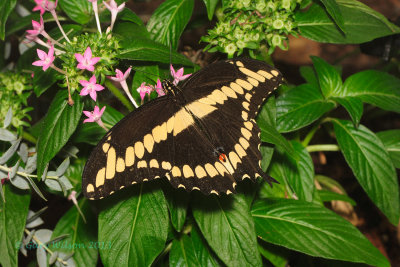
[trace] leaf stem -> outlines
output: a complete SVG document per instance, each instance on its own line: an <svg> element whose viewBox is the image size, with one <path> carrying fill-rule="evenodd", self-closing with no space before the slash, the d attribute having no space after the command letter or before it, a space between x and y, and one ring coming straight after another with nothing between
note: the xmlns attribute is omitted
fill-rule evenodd
<svg viewBox="0 0 400 267"><path fill-rule="evenodd" d="M21 135L24 140L25 138L25 140L34 144L38 143L37 142L37 140L34 136L29 133L24 131Z"/></svg>
<svg viewBox="0 0 400 267"><path fill-rule="evenodd" d="M321 124L315 124L313 128L311 129L302 142L301 142L304 147L307 147L309 143L312 139L318 129L319 129L320 125Z"/></svg>
<svg viewBox="0 0 400 267"><path fill-rule="evenodd" d="M309 152L328 151L340 151L340 149L338 145L334 144L321 144L317 145L311 145L306 147L306 150Z"/></svg>
<svg viewBox="0 0 400 267"><path fill-rule="evenodd" d="M35 242L40 246L44 248L50 255L52 255L55 253L47 247L47 245L42 242L37 238L35 234L32 237ZM64 265L65 267L67 264L68 263L59 257L57 257L57 261L58 261ZM28 236L29 235L32 233L27 229L25 227L25 232Z"/></svg>
<svg viewBox="0 0 400 267"><path fill-rule="evenodd" d="M122 94L120 90L114 86L112 82L106 79L105 84L109 89L121 102L129 111L132 111L134 108L130 101Z"/></svg>
<svg viewBox="0 0 400 267"><path fill-rule="evenodd" d="M31 174L29 174L24 172L20 172L18 171L15 173L21 176L27 177L36 178L39 176ZM11 168L6 167L2 165L0 165L0 170L7 171L5 172L10 172L11 170ZM46 179L52 179L57 180L58 178L58 176L46 176Z"/></svg>

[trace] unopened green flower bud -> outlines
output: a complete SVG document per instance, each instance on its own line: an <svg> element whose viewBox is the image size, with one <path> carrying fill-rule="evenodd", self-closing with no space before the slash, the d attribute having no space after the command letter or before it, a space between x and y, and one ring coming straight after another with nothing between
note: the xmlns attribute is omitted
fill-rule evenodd
<svg viewBox="0 0 400 267"><path fill-rule="evenodd" d="M287 10L290 10L291 2L291 0L282 0L281 6L283 6L281 7Z"/></svg>
<svg viewBox="0 0 400 267"><path fill-rule="evenodd" d="M271 1L267 3L267 8L272 12L276 11L276 4L273 2Z"/></svg>
<svg viewBox="0 0 400 267"><path fill-rule="evenodd" d="M272 25L275 29L280 29L284 27L284 24L282 20L278 19L274 21Z"/></svg>
<svg viewBox="0 0 400 267"><path fill-rule="evenodd" d="M259 0L258 2L257 0L256 6L256 10L257 10L262 13L266 11L267 7L266 2L265 0Z"/></svg>
<svg viewBox="0 0 400 267"><path fill-rule="evenodd" d="M236 45L232 43L229 44L225 46L225 52L229 55L227 56L232 57L236 51L237 49Z"/></svg>
<svg viewBox="0 0 400 267"><path fill-rule="evenodd" d="M236 43L237 47L240 49L241 49L245 48L246 44L246 43L241 40L238 40Z"/></svg>
<svg viewBox="0 0 400 267"><path fill-rule="evenodd" d="M250 6L251 2L251 0L242 0L242 2L241 2L243 6L247 8L248 7Z"/></svg>
<svg viewBox="0 0 400 267"><path fill-rule="evenodd" d="M272 38L272 44L274 47L279 46L280 46L282 42L281 37L280 35L274 35Z"/></svg>

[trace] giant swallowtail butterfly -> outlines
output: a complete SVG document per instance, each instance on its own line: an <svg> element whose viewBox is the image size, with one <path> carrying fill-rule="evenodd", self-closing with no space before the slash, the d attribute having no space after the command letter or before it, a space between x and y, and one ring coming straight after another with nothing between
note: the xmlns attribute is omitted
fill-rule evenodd
<svg viewBox="0 0 400 267"><path fill-rule="evenodd" d="M269 181L273 180L263 172L260 166L261 159L260 146L260 130L254 120L261 103L281 84L282 76L277 70L262 62L243 58L214 63L202 69L194 74L180 86L175 86L170 82L164 80L163 85L166 95L150 101L129 114L112 128L94 149L84 168L82 184L84 195L90 199L100 199L128 186L166 176L173 187L186 189L187 191L198 190L205 194L234 193L237 182L247 178L254 180L260 175Z"/></svg>

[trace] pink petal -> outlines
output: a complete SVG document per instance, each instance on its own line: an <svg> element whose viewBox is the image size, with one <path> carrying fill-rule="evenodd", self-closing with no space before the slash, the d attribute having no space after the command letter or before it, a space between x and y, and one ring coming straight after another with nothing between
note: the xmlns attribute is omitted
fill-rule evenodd
<svg viewBox="0 0 400 267"><path fill-rule="evenodd" d="M87 88L83 88L80 93L81 96L85 96L89 94L89 90Z"/></svg>
<svg viewBox="0 0 400 267"><path fill-rule="evenodd" d="M94 108L93 115L96 115L96 117L99 112L99 107L96 105Z"/></svg>
<svg viewBox="0 0 400 267"><path fill-rule="evenodd" d="M87 68L86 69L89 71L94 71L94 66L90 65L85 67Z"/></svg>
<svg viewBox="0 0 400 267"><path fill-rule="evenodd" d="M88 111L83 111L83 112L86 116L90 118L91 116L92 118L92 112Z"/></svg>
<svg viewBox="0 0 400 267"><path fill-rule="evenodd" d="M122 79L123 77L123 75L122 71L121 71L118 69L114 70L116 71L116 76L118 79Z"/></svg>
<svg viewBox="0 0 400 267"><path fill-rule="evenodd" d="M44 64L43 67L43 71L45 71L49 68L51 64Z"/></svg>
<svg viewBox="0 0 400 267"><path fill-rule="evenodd" d="M80 63L77 65L78 70L79 69L86 69L86 66L84 64Z"/></svg>
<svg viewBox="0 0 400 267"><path fill-rule="evenodd" d="M172 76L175 77L175 71L171 63L170 67L170 71Z"/></svg>
<svg viewBox="0 0 400 267"><path fill-rule="evenodd" d="M85 80L80 80L79 83L83 86L85 87L91 83Z"/></svg>
<svg viewBox="0 0 400 267"><path fill-rule="evenodd" d="M90 61L92 65L96 64L101 58L99 57L95 57L90 60Z"/></svg>
<svg viewBox="0 0 400 267"><path fill-rule="evenodd" d="M101 85L97 84L94 85L94 90L96 91L100 91L104 89L105 88Z"/></svg>
<svg viewBox="0 0 400 267"><path fill-rule="evenodd" d="M76 59L77 59L78 62L80 62L84 61L84 57L80 54L76 53L74 54Z"/></svg>
<svg viewBox="0 0 400 267"><path fill-rule="evenodd" d="M85 123L90 122L94 122L94 118L89 118L87 119L86 119L82 122Z"/></svg>
<svg viewBox="0 0 400 267"><path fill-rule="evenodd" d="M54 56L53 57L54 53L54 46L52 45L49 50L48 55L47 53L48 57L49 57L53 58L54 61Z"/></svg>
<svg viewBox="0 0 400 267"><path fill-rule="evenodd" d="M95 90L91 90L93 91L89 91L91 92L89 93L91 98L95 101L96 101L97 94Z"/></svg>
<svg viewBox="0 0 400 267"><path fill-rule="evenodd" d="M42 60L44 60L46 58L47 54L47 53L42 50L38 49L37 48L37 53L39 58Z"/></svg>
<svg viewBox="0 0 400 267"><path fill-rule="evenodd" d="M90 79L89 82L92 84L96 84L96 78L94 74Z"/></svg>
<svg viewBox="0 0 400 267"><path fill-rule="evenodd" d="M40 60L33 62L32 65L37 66L43 66L44 65L44 61Z"/></svg>
<svg viewBox="0 0 400 267"><path fill-rule="evenodd" d="M183 74L183 68L180 68L176 73L176 75L178 78L182 76Z"/></svg>
<svg viewBox="0 0 400 267"><path fill-rule="evenodd" d="M105 105L100 111L99 116L100 118L104 112L104 111L106 107Z"/></svg>
<svg viewBox="0 0 400 267"><path fill-rule="evenodd" d="M90 59L92 56L92 52L90 48L91 47L87 47L87 49L85 51L83 56L85 57L83 58Z"/></svg>

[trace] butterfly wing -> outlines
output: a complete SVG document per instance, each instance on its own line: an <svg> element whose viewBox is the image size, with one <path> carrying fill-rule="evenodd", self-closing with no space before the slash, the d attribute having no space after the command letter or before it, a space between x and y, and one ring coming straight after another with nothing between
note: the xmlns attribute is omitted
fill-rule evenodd
<svg viewBox="0 0 400 267"><path fill-rule="evenodd" d="M142 106L125 117L110 130L94 149L85 166L82 178L82 187L84 195L91 199L99 199L109 195L118 190L129 185L161 177L168 173L173 160L173 154L174 144L171 140L173 120L171 118L178 108L171 96L165 96L156 99Z"/></svg>

